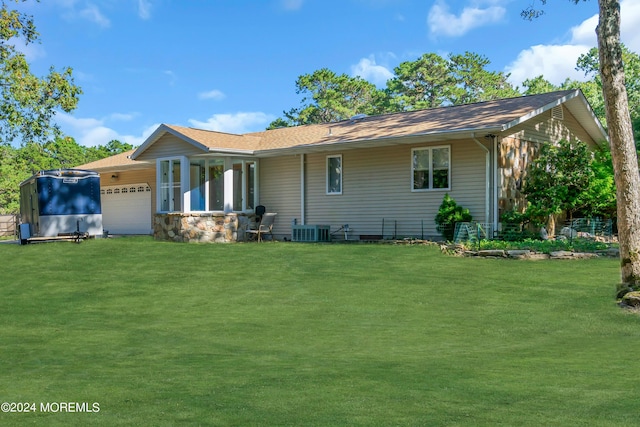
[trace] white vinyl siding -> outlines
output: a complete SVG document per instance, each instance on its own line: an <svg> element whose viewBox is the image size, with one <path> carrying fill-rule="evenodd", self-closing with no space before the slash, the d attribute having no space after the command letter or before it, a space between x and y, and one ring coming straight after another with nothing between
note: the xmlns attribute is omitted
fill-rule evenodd
<svg viewBox="0 0 640 427"><path fill-rule="evenodd" d="M171 134L165 134L137 158L136 160L151 160L159 158L163 158L195 155L204 153L203 150Z"/></svg>
<svg viewBox="0 0 640 427"><path fill-rule="evenodd" d="M278 213L273 231L278 237L291 235L291 223L294 219L300 224L302 220L301 215L301 155L272 158L264 158L260 159L259 175L260 189L259 203L266 207L267 212ZM322 189L324 189L324 172L323 179Z"/></svg>
<svg viewBox="0 0 640 427"><path fill-rule="evenodd" d="M332 231L348 223L354 236L365 234L381 235L383 218L389 224L397 225L397 235L416 235L424 232L428 236L437 236L434 219L445 193L449 193L459 205L470 209L474 219L485 220L486 193L485 176L485 153L472 139L452 142L450 146L450 189L446 191L432 191L414 192L408 184L408 178L412 173L410 161L413 148L429 147L425 144L348 150L342 153L344 163L350 166L343 170L343 181L348 184L348 197L336 198L326 194L326 154L311 154L307 155L306 194L306 224L331 225ZM432 147L443 146L439 144Z"/></svg>
<svg viewBox="0 0 640 427"><path fill-rule="evenodd" d="M551 109L534 121L528 121L511 129L509 134L502 137L512 137L538 143L546 143L553 141L565 140L570 141L581 140L591 147L595 147L604 141L594 141L584 129L580 125L577 119L571 113L568 109L563 107L563 119L553 118Z"/></svg>

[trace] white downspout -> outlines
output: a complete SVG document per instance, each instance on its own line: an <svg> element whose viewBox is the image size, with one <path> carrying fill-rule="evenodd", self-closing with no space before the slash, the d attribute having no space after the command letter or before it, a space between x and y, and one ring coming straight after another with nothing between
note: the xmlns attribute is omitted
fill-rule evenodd
<svg viewBox="0 0 640 427"><path fill-rule="evenodd" d="M472 133L472 138L485 152L485 222L487 225L490 221L490 158L490 150L483 145L475 136L475 133Z"/></svg>
<svg viewBox="0 0 640 427"><path fill-rule="evenodd" d="M304 153L300 155L301 162L300 165L300 185L301 205L300 210L301 214L300 225L305 225L305 220L306 216L305 211L305 201L306 197L305 190L305 155Z"/></svg>
<svg viewBox="0 0 640 427"><path fill-rule="evenodd" d="M497 136L493 135L493 156L494 154L493 168L494 178L493 183L494 195L493 199L494 205L493 215L494 233L498 232L499 219L498 214L499 210L498 197L499 196L498 189L498 140Z"/></svg>

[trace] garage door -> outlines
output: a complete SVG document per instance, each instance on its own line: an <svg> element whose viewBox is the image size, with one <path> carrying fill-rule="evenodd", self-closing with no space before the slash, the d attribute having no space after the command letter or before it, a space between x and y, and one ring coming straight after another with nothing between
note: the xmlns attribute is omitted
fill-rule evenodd
<svg viewBox="0 0 640 427"><path fill-rule="evenodd" d="M152 230L151 221L151 190L148 184L144 183L115 186L101 187L101 198L103 221L103 229L111 234L150 234Z"/></svg>

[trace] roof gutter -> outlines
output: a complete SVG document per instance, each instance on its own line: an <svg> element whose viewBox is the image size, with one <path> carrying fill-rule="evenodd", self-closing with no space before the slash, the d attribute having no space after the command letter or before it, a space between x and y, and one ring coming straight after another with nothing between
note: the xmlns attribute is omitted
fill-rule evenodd
<svg viewBox="0 0 640 427"><path fill-rule="evenodd" d="M413 140L422 137L434 137L433 141L473 138L476 133L487 134L495 134L501 132L501 127L489 127L487 128L468 128L455 130L426 132L408 135L348 140L342 140L328 141L317 143L300 145L284 148L276 148L264 150L255 150L251 154L261 157L267 157L275 155L282 155L308 153L312 151L325 151L334 150L338 147L347 145L351 148L358 148L374 142L377 146L385 146L385 142L389 145L393 145L410 144L418 141Z"/></svg>
<svg viewBox="0 0 640 427"><path fill-rule="evenodd" d="M256 150L248 150L232 149L210 148L209 147L208 153L205 154L214 154L218 153L223 154L247 155L251 156L256 154Z"/></svg>

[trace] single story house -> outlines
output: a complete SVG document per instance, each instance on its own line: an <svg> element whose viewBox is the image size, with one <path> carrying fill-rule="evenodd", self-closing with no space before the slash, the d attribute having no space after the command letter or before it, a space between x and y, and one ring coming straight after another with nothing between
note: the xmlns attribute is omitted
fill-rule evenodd
<svg viewBox="0 0 640 427"><path fill-rule="evenodd" d="M293 228L327 226L336 238L358 239L365 236L438 238L434 218L446 193L460 205L469 209L475 220L497 231L501 212L525 204L520 190L528 165L535 156L539 145L564 140L580 140L594 148L607 143L607 134L580 90L564 90L550 93L416 111L372 116L359 115L340 122L277 129L239 135L163 124L135 150L80 166L100 173L104 228L111 233L154 234L156 238L180 241L242 241L244 227L253 220L255 207L261 205L278 214L273 231L278 238L291 238ZM349 233L342 230L348 224Z"/></svg>

